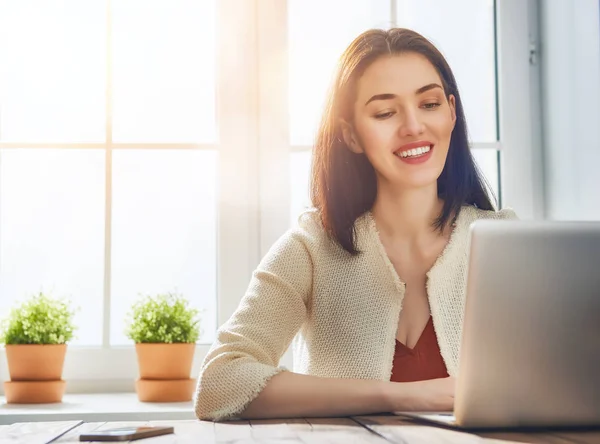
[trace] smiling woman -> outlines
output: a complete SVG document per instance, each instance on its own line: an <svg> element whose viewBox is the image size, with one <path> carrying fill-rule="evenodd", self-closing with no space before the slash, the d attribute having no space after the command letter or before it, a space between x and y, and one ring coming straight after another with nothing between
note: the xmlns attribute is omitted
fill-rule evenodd
<svg viewBox="0 0 600 444"><path fill-rule="evenodd" d="M203 362L196 397L196 412L199 418L221 419L239 415L246 417L333 416L404 410L452 410L454 394L454 378L458 372L466 274L466 248L470 223L478 219L514 219L512 210L494 211L469 149L464 114L456 82L446 60L428 40L412 30L397 29L367 31L356 38L342 55L325 109L314 148L312 198L315 209L300 216L299 224L280 238L260 263L236 312L218 331L217 338ZM276 365L295 336L294 373ZM402 354L402 347L412 352L419 343L418 355Z"/></svg>

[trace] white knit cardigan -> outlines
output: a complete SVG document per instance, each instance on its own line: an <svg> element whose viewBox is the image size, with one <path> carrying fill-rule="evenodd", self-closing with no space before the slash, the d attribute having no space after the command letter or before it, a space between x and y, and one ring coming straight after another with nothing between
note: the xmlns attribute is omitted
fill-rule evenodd
<svg viewBox="0 0 600 444"><path fill-rule="evenodd" d="M239 415L260 392L272 376L287 369L277 366L294 337L294 372L324 377L390 380L398 321L405 289L382 245L371 212L364 213L355 223L359 256L351 256L327 236L315 210L301 215L297 227L290 230L278 240L263 259L254 273L247 291L235 313L218 331L216 340L203 362L195 396L195 410L198 418L219 420ZM451 377L457 375L464 310L469 225L477 219L511 219L516 217L512 210L484 211L466 205L460 212L448 244L427 275L427 291L434 326L443 360Z"/></svg>

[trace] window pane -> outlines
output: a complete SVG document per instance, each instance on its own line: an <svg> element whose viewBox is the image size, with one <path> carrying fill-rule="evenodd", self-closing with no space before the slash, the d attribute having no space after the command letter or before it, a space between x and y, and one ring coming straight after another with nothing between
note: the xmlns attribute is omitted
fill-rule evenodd
<svg viewBox="0 0 600 444"><path fill-rule="evenodd" d="M295 145L312 145L317 125L321 115L327 92L338 58L351 41L362 32L373 27L390 28L390 0L288 0L289 49L289 99L290 121L290 144Z"/></svg>
<svg viewBox="0 0 600 444"><path fill-rule="evenodd" d="M215 116L215 0L120 0L112 2L113 22L113 138L115 142L172 142L208 143L216 141Z"/></svg>
<svg viewBox="0 0 600 444"><path fill-rule="evenodd" d="M398 3L397 25L415 30L431 40L445 56L455 75L465 110L470 136L474 142L487 142L496 141L496 95L494 32L494 0L405 0Z"/></svg>
<svg viewBox="0 0 600 444"><path fill-rule="evenodd" d="M212 342L216 331L216 219L217 152L211 151L184 150L118 150L113 153L112 285L111 344L131 344L123 333L125 316L139 294L156 294L161 292L178 291L189 299L192 306L202 309L201 326L203 333L199 342Z"/></svg>
<svg viewBox="0 0 600 444"><path fill-rule="evenodd" d="M35 142L101 142L105 140L106 52L106 3L101 0L83 2L79 0L0 0L0 136L2 141Z"/></svg>
<svg viewBox="0 0 600 444"><path fill-rule="evenodd" d="M312 206L310 200L309 189L312 154L309 150L300 152L294 152L290 154L290 181L291 189L290 220L292 227L296 224L298 216L304 211ZM472 153L478 166L486 179L494 196L499 199L498 151L491 149L473 149Z"/></svg>
<svg viewBox="0 0 600 444"><path fill-rule="evenodd" d="M3 318L13 304L41 291L48 292L57 297L69 296L79 309L75 321L78 327L74 344L87 345L100 345L102 338L102 319L104 262L105 153L100 150L53 150L3 149L0 154L0 314Z"/></svg>
<svg viewBox="0 0 600 444"><path fill-rule="evenodd" d="M472 153L478 166L486 179L491 191L497 200L499 198L499 191L500 187L498 171L498 151L491 149L472 149Z"/></svg>

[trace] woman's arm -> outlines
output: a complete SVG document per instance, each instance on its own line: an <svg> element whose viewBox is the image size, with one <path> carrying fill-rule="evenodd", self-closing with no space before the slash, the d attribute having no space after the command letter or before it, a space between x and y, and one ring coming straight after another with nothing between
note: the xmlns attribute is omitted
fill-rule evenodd
<svg viewBox="0 0 600 444"><path fill-rule="evenodd" d="M304 242L304 232L292 231L287 233L273 246L254 272L247 291L234 314L217 332L217 338L205 358L201 368L195 399L195 414L202 419L223 419L239 415L263 389L272 377L286 369L278 368L279 361L303 323L307 315L307 306L312 289L312 260Z"/></svg>
<svg viewBox="0 0 600 444"><path fill-rule="evenodd" d="M248 419L265 418L341 416L397 411L449 411L453 410L455 378L447 378L407 383L398 383L383 381L355 379L333 379L286 372L274 376L259 395L240 416Z"/></svg>

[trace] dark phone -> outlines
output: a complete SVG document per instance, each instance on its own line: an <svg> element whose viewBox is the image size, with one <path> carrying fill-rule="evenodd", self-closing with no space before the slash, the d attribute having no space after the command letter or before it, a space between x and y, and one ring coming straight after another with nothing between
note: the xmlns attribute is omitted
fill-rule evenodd
<svg viewBox="0 0 600 444"><path fill-rule="evenodd" d="M108 429L99 431L95 431L78 436L80 441L128 441L174 433L174 427L125 427L123 428Z"/></svg>

